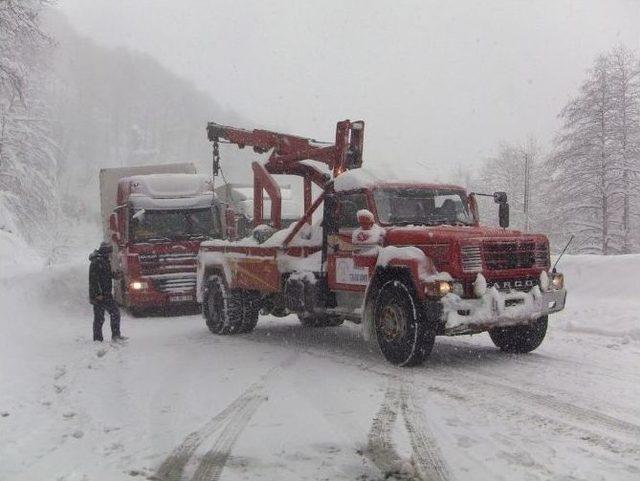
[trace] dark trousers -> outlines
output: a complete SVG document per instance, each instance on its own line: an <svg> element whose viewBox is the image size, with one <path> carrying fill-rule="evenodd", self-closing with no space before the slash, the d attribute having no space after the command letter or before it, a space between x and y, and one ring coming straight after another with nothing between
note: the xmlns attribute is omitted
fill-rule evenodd
<svg viewBox="0 0 640 481"><path fill-rule="evenodd" d="M110 314L110 323L112 338L115 337L120 336L120 313L119 308L114 299L110 298L93 304L94 315L93 328L93 335L94 341L103 341L102 328L104 321L104 316L105 310Z"/></svg>

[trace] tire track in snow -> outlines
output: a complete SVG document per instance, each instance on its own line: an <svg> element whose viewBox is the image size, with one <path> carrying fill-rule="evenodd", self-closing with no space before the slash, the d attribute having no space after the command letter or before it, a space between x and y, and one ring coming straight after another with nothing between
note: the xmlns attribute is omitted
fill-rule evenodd
<svg viewBox="0 0 640 481"><path fill-rule="evenodd" d="M399 390L390 384L385 392L384 397L379 409L374 418L368 435L367 456L380 470L386 478L393 474L399 474L401 459L397 453L392 438L392 429L397 419L400 405Z"/></svg>
<svg viewBox="0 0 640 481"><path fill-rule="evenodd" d="M386 391L380 407L373 420L368 437L367 455L371 460L384 474L385 478L428 481L449 481L453 478L432 433L428 431L426 421L420 410L416 407L412 392L406 382L391 381ZM410 462L403 460L397 452L392 437L392 430L400 415L402 417L404 426L409 436L409 441L412 451L412 456Z"/></svg>
<svg viewBox="0 0 640 481"><path fill-rule="evenodd" d="M409 385L405 383L402 385L400 394L402 411L406 429L409 434L411 444L413 451L414 463L419 475L421 479L432 481L446 481L452 479L449 469L435 440L433 434L427 430L427 423L422 414L415 404L415 400L411 394Z"/></svg>
<svg viewBox="0 0 640 481"><path fill-rule="evenodd" d="M233 417L234 413L241 411L255 399L259 394L261 387L259 384L254 384L228 405L225 409L215 416L201 428L187 435L183 441L165 460L158 469L154 477L160 481L181 481L183 472L186 465L203 441L215 434L228 418Z"/></svg>
<svg viewBox="0 0 640 481"><path fill-rule="evenodd" d="M257 409L268 398L263 395L258 395L249 400L250 401L241 408L237 409L233 415L227 419L227 423L212 447L202 458L198 467L191 481L215 481L219 480L221 474L230 456L233 446Z"/></svg>
<svg viewBox="0 0 640 481"><path fill-rule="evenodd" d="M279 371L295 362L299 356L299 352L295 351L279 364L273 367L260 377L260 381L251 385L225 408L202 427L186 436L182 443L167 457L158 469L152 479L159 481L181 481L185 467L203 442L225 426L226 421L229 421L229 425L239 425L239 421L235 421L238 413L244 412L257 401L260 402L250 411L252 415L258 405L267 399L263 392L266 381ZM245 426L245 423L233 440L234 441ZM229 447L229 453L232 446L233 441Z"/></svg>
<svg viewBox="0 0 640 481"><path fill-rule="evenodd" d="M550 394L542 394L518 387L513 385L495 381L494 379L475 370L474 374L475 380L469 375L464 375L475 383L479 383L478 377L484 378L481 384L488 385L507 392L523 399L527 402L545 407L555 412L563 415L591 428L599 426L618 432L622 432L631 436L636 440L640 439L640 426L636 424L599 412L593 409L578 406L572 403L558 399Z"/></svg>

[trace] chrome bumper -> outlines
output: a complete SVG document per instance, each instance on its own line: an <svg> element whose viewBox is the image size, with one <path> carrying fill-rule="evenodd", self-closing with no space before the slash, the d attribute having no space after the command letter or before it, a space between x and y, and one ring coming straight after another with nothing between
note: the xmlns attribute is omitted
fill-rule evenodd
<svg viewBox="0 0 640 481"><path fill-rule="evenodd" d="M530 292L515 291L501 292L494 288L488 290L482 298L472 299L463 299L451 293L442 299L442 305L441 320L444 325L444 334L452 335L487 331L492 328L512 325L525 324L538 318L564 309L567 293L565 289L553 290L542 292L538 287L534 287Z"/></svg>

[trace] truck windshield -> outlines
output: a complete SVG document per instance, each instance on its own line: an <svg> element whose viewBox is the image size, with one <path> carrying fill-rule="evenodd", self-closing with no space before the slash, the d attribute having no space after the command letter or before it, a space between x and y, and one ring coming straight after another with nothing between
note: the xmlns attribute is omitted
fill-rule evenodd
<svg viewBox="0 0 640 481"><path fill-rule="evenodd" d="M463 191L455 190L448 190L414 187L407 188L391 188L375 189L374 194L378 219L383 225L439 225L443 224L456 225L472 225L473 221L469 211L467 199Z"/></svg>
<svg viewBox="0 0 640 481"><path fill-rule="evenodd" d="M146 210L133 212L130 223L131 229L131 237L134 242L173 240L194 240L221 237L217 220L209 207L204 209L180 210Z"/></svg>

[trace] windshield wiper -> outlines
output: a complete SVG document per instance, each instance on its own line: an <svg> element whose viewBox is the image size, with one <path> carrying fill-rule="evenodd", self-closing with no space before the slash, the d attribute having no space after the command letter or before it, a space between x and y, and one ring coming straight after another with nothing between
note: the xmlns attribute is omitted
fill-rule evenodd
<svg viewBox="0 0 640 481"><path fill-rule="evenodd" d="M134 241L137 242L164 242L171 241L171 239L167 237L161 236L154 236L156 237L139 238Z"/></svg>

